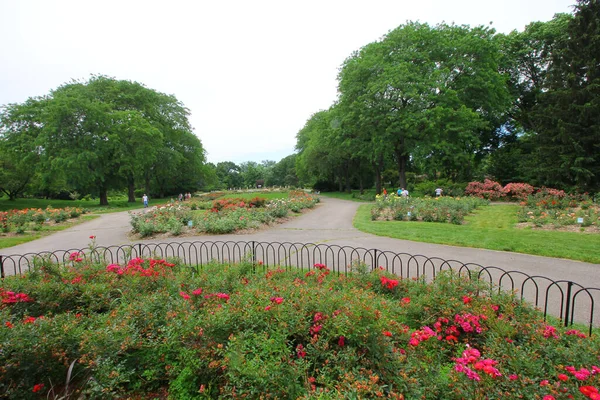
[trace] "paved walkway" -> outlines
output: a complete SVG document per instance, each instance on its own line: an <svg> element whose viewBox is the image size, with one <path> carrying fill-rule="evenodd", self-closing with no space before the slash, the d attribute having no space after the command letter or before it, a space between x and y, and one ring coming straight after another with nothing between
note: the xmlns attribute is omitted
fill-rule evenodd
<svg viewBox="0 0 600 400"><path fill-rule="evenodd" d="M570 280L588 287L600 287L600 265L569 260L543 257L515 253L423 243L380 237L359 231L352 226L352 220L360 203L330 198L321 197L322 202L314 210L283 223L260 231L246 234L206 235L147 240L138 241L143 243L197 241L250 241L312 243L323 243L392 251L420 255L502 268L506 270L517 270L528 274L545 276L555 280ZM57 250L86 248L90 242L89 236L95 235L98 246L106 246L133 243L127 235L131 228L127 211L103 215L98 218L32 242L0 250L0 254L6 255Z"/></svg>

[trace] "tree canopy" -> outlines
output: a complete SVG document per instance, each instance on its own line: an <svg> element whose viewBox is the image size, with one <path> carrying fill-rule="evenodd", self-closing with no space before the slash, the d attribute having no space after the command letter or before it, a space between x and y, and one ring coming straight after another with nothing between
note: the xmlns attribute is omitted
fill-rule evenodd
<svg viewBox="0 0 600 400"><path fill-rule="evenodd" d="M409 175L464 182L490 175L502 181L516 180L583 191L600 189L599 76L600 33L599 29L600 7L598 0L578 0L574 14L558 14L549 22L533 22L522 32L498 35L492 28L408 22L351 54L342 65L338 78L338 98L330 108L313 114L297 135L297 171L302 181L325 186L362 186L363 174L369 171L380 193L383 183L407 188Z"/></svg>
<svg viewBox="0 0 600 400"><path fill-rule="evenodd" d="M130 202L135 200L135 189L143 186L145 191L160 196L180 190L195 190L202 178L205 153L200 141L194 133L188 121L189 111L175 97L152 90L139 83L102 76L94 76L85 82L74 81L64 84L43 97L31 98L21 104L8 104L0 112L0 161L11 167L2 175L1 188L12 188L10 180L19 177L20 182L30 182L38 169L37 191L43 193L71 190L98 195L101 204L107 204L108 190L119 190L127 186Z"/></svg>

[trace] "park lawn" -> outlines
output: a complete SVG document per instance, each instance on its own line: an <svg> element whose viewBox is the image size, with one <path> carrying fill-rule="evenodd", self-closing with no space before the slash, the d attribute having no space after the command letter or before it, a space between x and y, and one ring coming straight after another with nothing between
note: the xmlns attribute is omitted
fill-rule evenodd
<svg viewBox="0 0 600 400"><path fill-rule="evenodd" d="M94 219L100 217L97 215L91 215L82 215L78 218L68 220L63 223L55 225L42 225L42 229L39 231L28 231L24 233L13 236L4 236L0 233L0 249L6 248L29 242L47 236L51 234Z"/></svg>
<svg viewBox="0 0 600 400"><path fill-rule="evenodd" d="M466 223L461 225L427 222L405 221L372 221L370 212L372 205L365 204L360 206L354 220L354 226L361 231L381 236L414 241L522 253L550 257L570 259L594 263L600 263L600 235L574 232L546 231L516 228L517 219L516 214L518 205L495 205L479 209L472 215L465 218Z"/></svg>
<svg viewBox="0 0 600 400"><path fill-rule="evenodd" d="M6 211L14 209L25 209L34 208L45 209L49 206L53 208L59 208L74 207L86 209L94 213L107 213L125 211L144 208L141 199L137 199L135 203L129 203L126 197L115 199L109 199L109 206L100 206L98 200L66 200L48 199L26 198L21 198L11 201L5 196L0 199L0 211ZM164 198L160 199L150 199L150 206L167 203L170 201L170 198Z"/></svg>

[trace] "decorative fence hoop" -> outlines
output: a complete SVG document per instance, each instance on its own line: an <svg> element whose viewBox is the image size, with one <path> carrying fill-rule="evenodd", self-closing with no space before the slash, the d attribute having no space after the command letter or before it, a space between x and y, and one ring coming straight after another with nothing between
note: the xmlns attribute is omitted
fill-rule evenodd
<svg viewBox="0 0 600 400"><path fill-rule="evenodd" d="M245 259L266 266L278 266L287 269L297 268L312 269L316 263L327 265L335 273L348 274L356 263L361 263L371 270L381 268L402 278L413 278L431 281L442 271L450 270L490 284L490 288L513 292L522 301L527 301L542 311L545 319L549 314L559 318L566 327L576 322L588 325L590 336L594 326L600 326L600 316L594 304L600 300L600 288L588 288L568 280L555 280L539 275L532 276L519 271L507 271L502 268L439 258L405 253L327 244L279 242L233 241L194 241L175 243L140 243L128 245L49 251L19 255L0 255L0 276L21 275L32 269L41 258L57 263L68 263L73 253L77 253L80 258L90 262L122 263L136 257L179 258L184 264L200 268L211 261L226 262L238 262Z"/></svg>

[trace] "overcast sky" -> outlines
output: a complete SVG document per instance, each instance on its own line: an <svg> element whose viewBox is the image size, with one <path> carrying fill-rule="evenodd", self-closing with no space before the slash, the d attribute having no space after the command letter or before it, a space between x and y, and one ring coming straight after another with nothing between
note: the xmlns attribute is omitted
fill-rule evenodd
<svg viewBox="0 0 600 400"><path fill-rule="evenodd" d="M337 69L351 53L409 20L436 24L442 22L471 25L491 25L499 32L522 30L529 22L550 20L555 13L571 12L575 0L480 0L304 1L165 1L104 0L100 1L0 0L0 105L23 102L29 97L42 95L72 79L88 79L92 73L140 82L155 90L174 95L191 110L190 122L204 145L210 162L278 160L293 153L296 134L313 113L329 107L337 96Z"/></svg>

